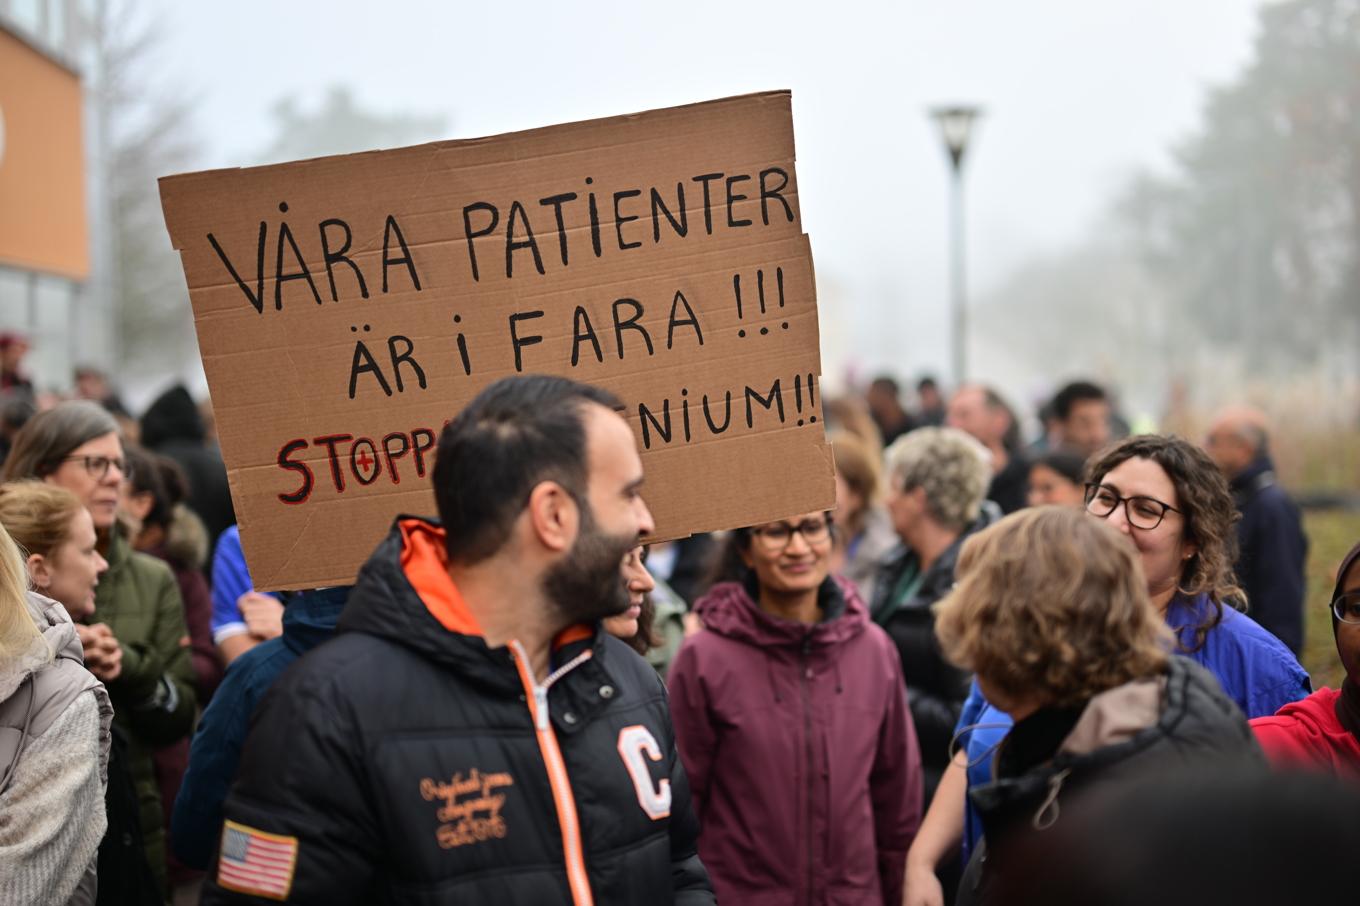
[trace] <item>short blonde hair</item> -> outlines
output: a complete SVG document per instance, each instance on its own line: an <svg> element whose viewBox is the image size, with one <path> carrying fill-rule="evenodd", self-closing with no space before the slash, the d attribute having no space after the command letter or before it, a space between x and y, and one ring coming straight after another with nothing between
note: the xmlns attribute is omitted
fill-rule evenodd
<svg viewBox="0 0 1360 906"><path fill-rule="evenodd" d="M976 520L992 476L989 452L976 440L958 429L927 427L914 430L894 442L886 452L888 475L906 492L918 487L923 488L930 514L944 527L960 531Z"/></svg>
<svg viewBox="0 0 1360 906"><path fill-rule="evenodd" d="M31 479L0 484L0 522L18 545L29 554L38 554L49 559L70 537L73 520L83 507L82 502L70 490L38 480Z"/></svg>
<svg viewBox="0 0 1360 906"><path fill-rule="evenodd" d="M1017 512L968 539L959 556L956 587L936 608L936 632L946 657L958 666L973 671L1006 696L1035 699L1040 706L1073 706L1105 690L1161 672L1167 661L1172 636L1150 602L1137 552L1107 523L1070 508L1047 506Z"/></svg>

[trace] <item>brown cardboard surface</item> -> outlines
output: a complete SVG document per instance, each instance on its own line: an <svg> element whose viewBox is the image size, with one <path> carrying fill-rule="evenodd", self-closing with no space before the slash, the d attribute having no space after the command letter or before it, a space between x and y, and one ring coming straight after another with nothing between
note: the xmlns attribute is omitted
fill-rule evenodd
<svg viewBox="0 0 1360 906"><path fill-rule="evenodd" d="M741 526L834 506L833 466L822 423L817 313L810 245L801 228L789 92L772 92L487 138L444 142L264 167L186 174L161 179L162 202L172 242L181 254L247 560L259 589L301 588L348 583L399 512L434 513L429 477L438 432L477 391L503 375L553 372L606 387L621 396L644 457L647 498L662 538Z"/></svg>
<svg viewBox="0 0 1360 906"><path fill-rule="evenodd" d="M81 86L78 76L0 26L0 264L81 281L89 276L90 257L86 218Z"/></svg>

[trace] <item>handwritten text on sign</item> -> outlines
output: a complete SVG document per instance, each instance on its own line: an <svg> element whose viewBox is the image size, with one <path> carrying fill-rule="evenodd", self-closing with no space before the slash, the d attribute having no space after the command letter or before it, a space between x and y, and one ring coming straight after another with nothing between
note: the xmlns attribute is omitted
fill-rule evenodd
<svg viewBox="0 0 1360 906"><path fill-rule="evenodd" d="M260 588L297 588L348 581L399 511L430 512L429 475L439 430L480 388L506 374L556 373L608 387L624 399L648 472L647 498L666 537L753 523L831 505L831 466L820 420L817 314L810 248L801 230L788 93L772 93L507 135L258 168L190 174L162 179L162 198L172 241L180 249L249 563Z"/></svg>

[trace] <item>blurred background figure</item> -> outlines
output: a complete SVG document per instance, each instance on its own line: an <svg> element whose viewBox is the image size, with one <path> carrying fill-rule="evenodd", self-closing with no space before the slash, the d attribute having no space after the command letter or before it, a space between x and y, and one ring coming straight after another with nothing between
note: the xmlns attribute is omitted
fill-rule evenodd
<svg viewBox="0 0 1360 906"><path fill-rule="evenodd" d="M188 633L199 704L205 708L222 679L223 667L212 638L211 625L212 602L208 582L202 571L208 552L207 533L200 519L183 504L188 486L178 466L171 460L128 444L124 449L131 472L123 486L122 513L135 549L165 562L173 572L180 591ZM169 833L173 833L172 812L190 757L190 740L187 736L156 750L153 756L164 821ZM166 854L169 883L176 892L189 885L196 891L202 873L183 864L171 852Z"/></svg>
<svg viewBox="0 0 1360 906"><path fill-rule="evenodd" d="M888 446L897 438L913 429L916 424L905 408L900 398L900 389L896 379L885 375L874 379L869 388L865 397L869 410L881 436L883 445Z"/></svg>
<svg viewBox="0 0 1360 906"><path fill-rule="evenodd" d="M870 612L874 622L886 630L898 652L916 732L921 745L927 802L932 795L950 756L950 741L968 690L968 675L945 660L939 646L932 606L953 587L956 560L966 538L995 520L995 511L983 509L984 494L992 476L985 449L970 436L953 428L921 428L896 442L887 452L888 492L886 506L901 545L878 576Z"/></svg>
<svg viewBox="0 0 1360 906"><path fill-rule="evenodd" d="M695 810L702 824L698 849L721 903L840 902L898 904L905 853L919 823L922 804L919 754L895 652L887 636L871 622L853 586L830 576L833 526L830 513L815 512L731 532L715 586L695 607L705 628L685 641L671 668L669 684L677 744L691 785Z"/></svg>
<svg viewBox="0 0 1360 906"><path fill-rule="evenodd" d="M1106 392L1099 385L1086 381L1074 381L1061 388L1051 401L1057 438L1056 447L1069 449L1087 458L1111 441L1111 408Z"/></svg>
<svg viewBox="0 0 1360 906"><path fill-rule="evenodd" d="M188 505L198 516L207 528L210 547L215 545L219 536L236 521L224 464L217 446L208 444L202 417L196 403L185 387L177 385L166 391L154 401L141 418L141 445L151 451L168 457L178 464L188 479L189 489Z"/></svg>
<svg viewBox="0 0 1360 906"><path fill-rule="evenodd" d="M946 416L946 409L943 395L935 379L929 376L923 376L916 385L919 407L914 416L914 420L917 426L940 427L944 425Z"/></svg>
<svg viewBox="0 0 1360 906"><path fill-rule="evenodd" d="M126 407L103 370L89 365L79 365L73 370L74 386L73 398L89 400L98 403L115 416L118 421L126 439L134 443L138 441L139 426Z"/></svg>
<svg viewBox="0 0 1360 906"><path fill-rule="evenodd" d="M27 337L16 331L3 329L0 333L0 392L7 391L16 396L24 397L32 401L35 397L34 385L23 369L23 361L30 348Z"/></svg>
<svg viewBox="0 0 1360 906"><path fill-rule="evenodd" d="M1148 906L1202 906L1213 903L1254 906L1348 902L1360 886L1360 862L1351 856L1360 846L1360 791L1328 778L1303 776L1267 777L1210 770L1189 773L1175 772L1103 799L1068 816L1049 832L1033 836L995 866L994 906Z"/></svg>
<svg viewBox="0 0 1360 906"><path fill-rule="evenodd" d="M857 435L838 430L829 436L835 457L837 502L836 515L838 529L832 571L852 581L865 601L872 600L878 572L883 568L888 554L897 546L898 540L882 501L881 462L875 454Z"/></svg>
<svg viewBox="0 0 1360 906"><path fill-rule="evenodd" d="M9 453L15 436L23 426L37 411L35 404L25 393L0 392L0 466L2 466Z"/></svg>
<svg viewBox="0 0 1360 906"><path fill-rule="evenodd" d="M1030 466L1026 498L1028 506L1054 505L1080 507L1084 505L1083 475L1085 467L1085 458L1078 453L1064 450L1056 450L1039 455Z"/></svg>
<svg viewBox="0 0 1360 906"><path fill-rule="evenodd" d="M958 584L941 604L938 616L939 641L951 662L974 672L986 697L1016 721L994 758L993 780L970 791L984 826L984 844L973 851L956 901L962 906L991 902L992 891L1002 886L994 868L1030 835L1048 833L1086 793L1143 788L1170 768L1265 767L1262 755L1244 719L1209 672L1189 660L1168 655L1169 632L1150 601L1136 550L1111 527L1070 508L1042 507L1015 514L968 540L958 562Z"/></svg>
<svg viewBox="0 0 1360 906"><path fill-rule="evenodd" d="M1029 467L1021 452L1019 425L1012 410L993 388L978 384L967 384L956 390L948 405L946 420L949 427L965 431L986 447L991 456L992 477L987 492L987 499L993 501L1006 515L1026 506L1026 489Z"/></svg>
<svg viewBox="0 0 1360 906"><path fill-rule="evenodd" d="M1254 719L1251 725L1267 755L1278 768L1329 772L1352 781L1360 780L1360 543L1356 543L1340 565L1332 598L1331 619L1336 649L1345 674L1339 691L1323 687L1304 700L1286 705L1274 716Z"/></svg>
<svg viewBox="0 0 1360 906"><path fill-rule="evenodd" d="M852 394L828 399L824 405L828 431L844 431L855 435L873 451L874 455L881 458L884 446L882 434L864 397Z"/></svg>
<svg viewBox="0 0 1360 906"><path fill-rule="evenodd" d="M1228 407L1216 413L1205 441L1205 449L1228 480L1240 519L1236 525L1239 548L1234 570L1246 597L1248 613L1298 655L1303 651L1304 629L1305 569L1308 547L1299 509L1278 481L1268 447L1268 435L1265 414L1248 407Z"/></svg>

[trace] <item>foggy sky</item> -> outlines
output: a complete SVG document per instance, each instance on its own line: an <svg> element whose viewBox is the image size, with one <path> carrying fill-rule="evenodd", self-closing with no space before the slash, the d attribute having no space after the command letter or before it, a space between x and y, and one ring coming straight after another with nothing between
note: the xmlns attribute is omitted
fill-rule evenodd
<svg viewBox="0 0 1360 906"><path fill-rule="evenodd" d="M947 165L927 107L953 101L977 102L987 109L968 159L969 275L974 299L1024 260L1081 240L1124 177L1138 167L1166 165L1168 149L1194 127L1208 87L1230 80L1249 58L1257 3L1247 0L1053 0L1029 4L992 0L890 3L694 2L683 4L611 3L277 3L245 0L231 4L165 4L166 74L199 99L196 123L205 150L202 167L249 165L274 138L269 109L280 98L295 96L314 107L330 85L349 85L364 108L445 116L451 138L473 137L775 88L792 88L803 221L817 263L827 382L843 377L850 352L864 373L887 368L906 376L947 367ZM985 378L988 365L975 357L973 372Z"/></svg>

